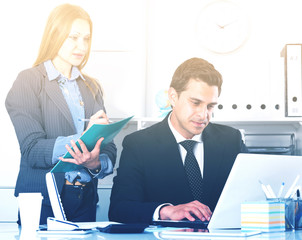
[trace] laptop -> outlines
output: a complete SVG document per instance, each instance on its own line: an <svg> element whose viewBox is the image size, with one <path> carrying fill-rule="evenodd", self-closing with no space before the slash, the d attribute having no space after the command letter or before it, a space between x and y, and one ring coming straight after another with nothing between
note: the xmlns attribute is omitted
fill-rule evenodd
<svg viewBox="0 0 302 240"><path fill-rule="evenodd" d="M268 184L272 187L273 191L277 194L283 181L285 183L282 197L285 195L298 175L302 173L302 156L281 155L259 154L240 153L238 154L224 187L212 216L209 222L202 223L201 221L194 222L186 221L154 221L154 224L158 225L167 226L172 223L170 226L179 227L205 228L212 229L241 229L241 203L248 201L254 201L265 200L266 198L259 181L266 185ZM301 178L297 183L297 185L302 185Z"/></svg>
<svg viewBox="0 0 302 240"><path fill-rule="evenodd" d="M67 220L61 200L59 192L57 186L54 174L52 172L48 172L46 175L46 183L49 197L50 201L54 216L57 220L62 221L67 221Z"/></svg>

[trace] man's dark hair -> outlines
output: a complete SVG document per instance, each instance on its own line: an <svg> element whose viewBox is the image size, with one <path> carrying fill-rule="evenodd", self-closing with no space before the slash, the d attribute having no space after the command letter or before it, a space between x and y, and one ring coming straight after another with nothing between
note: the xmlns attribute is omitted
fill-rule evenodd
<svg viewBox="0 0 302 240"><path fill-rule="evenodd" d="M216 70L212 64L203 59L199 58L191 58L182 63L175 71L171 82L170 87L174 88L179 95L183 91L185 91L189 81L191 79L202 81L206 83L210 86L217 86L220 96L222 82L223 82L221 74Z"/></svg>

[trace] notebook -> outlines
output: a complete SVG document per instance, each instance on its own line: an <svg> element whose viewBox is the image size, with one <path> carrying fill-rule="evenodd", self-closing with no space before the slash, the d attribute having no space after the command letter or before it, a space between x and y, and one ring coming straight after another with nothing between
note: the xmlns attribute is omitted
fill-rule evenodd
<svg viewBox="0 0 302 240"><path fill-rule="evenodd" d="M298 174L302 174L302 156L281 155L261 154L256 154L240 153L237 157L230 173L224 187L212 216L208 224L201 223L199 228L218 229L241 229L241 211L240 207L242 202L251 201L265 200L266 198L260 185L259 180L264 184L270 184L275 193L277 194L282 183L285 182L283 194L287 192ZM169 222L174 225L178 224L178 227L182 227L182 222L176 223L173 221L155 221L155 224L159 225L163 222L167 227ZM191 222L192 228L196 228L197 223ZM184 227L188 227L190 221L185 221ZM297 185L302 185L301 178Z"/></svg>

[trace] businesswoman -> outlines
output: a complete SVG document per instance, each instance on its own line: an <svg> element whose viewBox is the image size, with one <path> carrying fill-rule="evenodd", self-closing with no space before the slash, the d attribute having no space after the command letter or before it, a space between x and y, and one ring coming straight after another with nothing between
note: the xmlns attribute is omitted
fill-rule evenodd
<svg viewBox="0 0 302 240"><path fill-rule="evenodd" d="M93 123L108 124L108 119L106 115L101 87L96 80L82 73L83 68L87 62L91 46L92 24L90 17L81 7L68 4L64 4L55 8L50 15L47 22L37 58L32 68L22 71L18 76L8 94L6 100L6 107L14 126L20 147L21 155L20 168L15 190L15 196L23 192L41 192L43 196L40 224L45 224L48 217L53 215L46 186L45 176L59 160L75 163L82 166L81 170L55 174L58 187L67 219L71 221L96 221L96 205L98 201L97 188L97 179L112 173L116 158L116 148L113 141L100 150L103 138L99 139L93 150L89 153L84 143L80 142L83 153L76 147L75 142ZM70 152L73 158L68 160L62 158L66 151ZM81 120L86 118L91 118L88 123Z"/></svg>

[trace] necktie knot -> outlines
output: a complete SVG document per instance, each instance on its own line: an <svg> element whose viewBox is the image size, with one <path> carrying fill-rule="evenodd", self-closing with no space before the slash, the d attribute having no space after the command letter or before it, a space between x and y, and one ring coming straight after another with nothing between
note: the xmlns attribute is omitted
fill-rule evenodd
<svg viewBox="0 0 302 240"><path fill-rule="evenodd" d="M184 147L187 152L193 152L193 149L195 145L197 142L193 140L186 140L179 143Z"/></svg>

